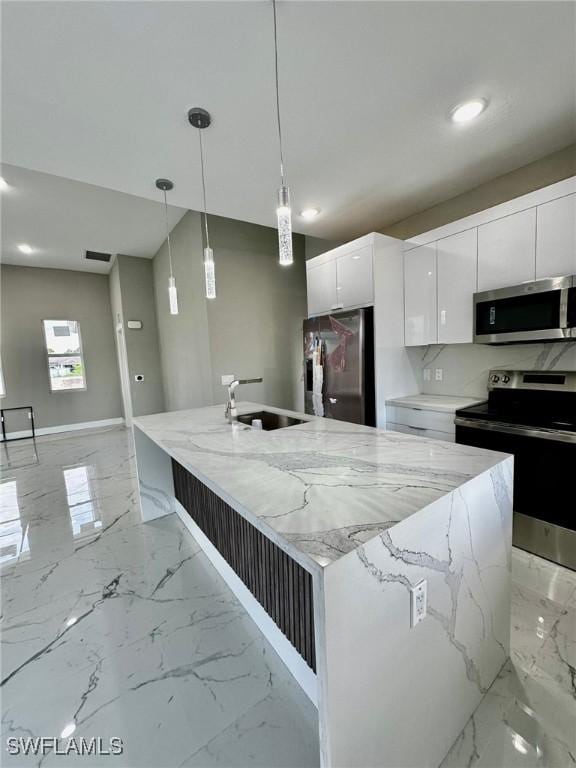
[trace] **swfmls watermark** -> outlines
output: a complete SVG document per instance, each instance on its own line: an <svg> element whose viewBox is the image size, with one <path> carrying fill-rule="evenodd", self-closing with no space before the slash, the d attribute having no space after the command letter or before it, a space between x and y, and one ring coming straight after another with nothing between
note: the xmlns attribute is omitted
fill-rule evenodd
<svg viewBox="0 0 576 768"><path fill-rule="evenodd" d="M96 737L87 738L81 737L60 738L56 737L8 737L6 741L6 748L9 755L40 756L52 753L61 756L73 755L78 756L114 756L123 754L124 747L122 739L118 737L111 737L107 739Z"/></svg>

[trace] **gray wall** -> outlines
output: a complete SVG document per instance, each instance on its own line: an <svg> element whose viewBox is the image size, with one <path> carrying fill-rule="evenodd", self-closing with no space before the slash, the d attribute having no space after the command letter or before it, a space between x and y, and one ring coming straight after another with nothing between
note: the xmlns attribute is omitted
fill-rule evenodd
<svg viewBox="0 0 576 768"><path fill-rule="evenodd" d="M121 318L123 322L126 344L133 415L138 416L164 411L164 402L162 374L155 303L154 278L154 269L152 260L124 255L117 255L113 269L117 275ZM129 329L127 325L129 320L141 320L142 330ZM135 374L144 374L144 382L136 382L134 378ZM116 300L112 297L113 305Z"/></svg>
<svg viewBox="0 0 576 768"><path fill-rule="evenodd" d="M1 270L1 352L7 395L1 402L5 408L30 404L34 406L37 427L47 427L121 417L122 410L108 282L108 276L75 271L12 266L4 265ZM42 325L42 319L64 319L77 320L80 324L86 372L87 390L74 392L50 392L49 380Z"/></svg>
<svg viewBox="0 0 576 768"><path fill-rule="evenodd" d="M203 283L203 259L200 215L196 212L188 212L171 232L173 270L178 292L179 314L174 316L169 314L168 293L169 269L167 243L163 245L153 260L153 272L163 385L166 410L174 410L204 406L212 403L212 390L208 318Z"/></svg>
<svg viewBox="0 0 576 768"><path fill-rule="evenodd" d="M293 235L294 264L290 267L281 267L278 262L278 237L275 229L220 217L209 216L210 240L216 264L217 298L207 303L212 371L212 402L225 402L227 394L221 383L221 374L232 374L240 378L263 377L263 384L242 386L238 391L238 399L252 400L279 407L303 409L302 354L302 322L306 314L306 289L304 236Z"/></svg>
<svg viewBox="0 0 576 768"><path fill-rule="evenodd" d="M167 307L168 260L166 243L154 258L154 278L166 407L171 410L225 402L226 392L220 382L221 375L227 373L240 377L264 377L264 384L245 386L238 390L238 397L281 407L302 407L301 324L306 312L304 236L294 236L295 265L290 268L281 268L277 261L277 230L219 217L209 217L210 235L216 266L217 298L211 302L204 298L203 247L200 214L189 211L171 233L173 263L179 298L179 315L171 316Z"/></svg>
<svg viewBox="0 0 576 768"><path fill-rule="evenodd" d="M576 174L576 143L568 147L468 191L380 230L384 234L402 239L408 239L422 233L499 204L572 176Z"/></svg>
<svg viewBox="0 0 576 768"><path fill-rule="evenodd" d="M315 237L307 236L305 238L305 255L306 261L318 255L337 247L346 241L339 241L327 240Z"/></svg>

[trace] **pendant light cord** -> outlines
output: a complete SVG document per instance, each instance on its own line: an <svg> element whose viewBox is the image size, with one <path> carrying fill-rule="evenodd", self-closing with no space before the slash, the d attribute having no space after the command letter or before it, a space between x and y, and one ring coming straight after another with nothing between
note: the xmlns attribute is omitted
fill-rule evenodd
<svg viewBox="0 0 576 768"><path fill-rule="evenodd" d="M276 93L276 108L277 116L278 134L280 157L280 162L281 180L282 186L285 186L284 179L284 168L283 147L281 127L280 109L279 86L278 61L277 23L276 6L276 0L272 0L273 12L274 42L275 85Z"/></svg>
<svg viewBox="0 0 576 768"><path fill-rule="evenodd" d="M171 250L170 233L168 217L168 213L167 198L166 189L163 190L164 200L165 220L166 236L168 251L169 260L170 276L172 279L173 275L173 271Z"/></svg>
<svg viewBox="0 0 576 768"><path fill-rule="evenodd" d="M204 159L202 136L202 129L199 128L198 131L200 151L202 185L204 216L204 221L206 241L206 247L210 247L208 228L207 215L206 190L205 178Z"/></svg>

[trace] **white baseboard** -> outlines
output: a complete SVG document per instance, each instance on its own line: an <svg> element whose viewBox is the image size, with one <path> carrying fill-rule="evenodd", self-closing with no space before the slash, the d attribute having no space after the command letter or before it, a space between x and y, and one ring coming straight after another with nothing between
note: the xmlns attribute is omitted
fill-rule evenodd
<svg viewBox="0 0 576 768"><path fill-rule="evenodd" d="M113 426L123 425L125 420L121 417L107 419L97 420L86 422L36 428L35 431L37 437L39 436L52 434ZM22 430L24 431L7 432L7 439L10 440L22 438L31 437L31 430Z"/></svg>

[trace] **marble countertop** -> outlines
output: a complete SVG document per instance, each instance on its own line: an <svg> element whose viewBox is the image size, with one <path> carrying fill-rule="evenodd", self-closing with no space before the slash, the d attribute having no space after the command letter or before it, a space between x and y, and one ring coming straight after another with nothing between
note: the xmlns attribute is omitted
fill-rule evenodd
<svg viewBox="0 0 576 768"><path fill-rule="evenodd" d="M134 419L134 425L273 540L283 543L296 559L309 568L326 567L382 532L421 510L507 458L505 454L322 418L308 416L257 404L244 402L237 405L239 414L265 409L308 419L305 424L266 432L238 423L231 425L225 421L223 405L144 416Z"/></svg>
<svg viewBox="0 0 576 768"><path fill-rule="evenodd" d="M469 407L484 401L488 398L475 398L459 396L422 394L407 396L389 399L385 402L389 405L411 408L418 408L433 411L452 413L459 409Z"/></svg>

